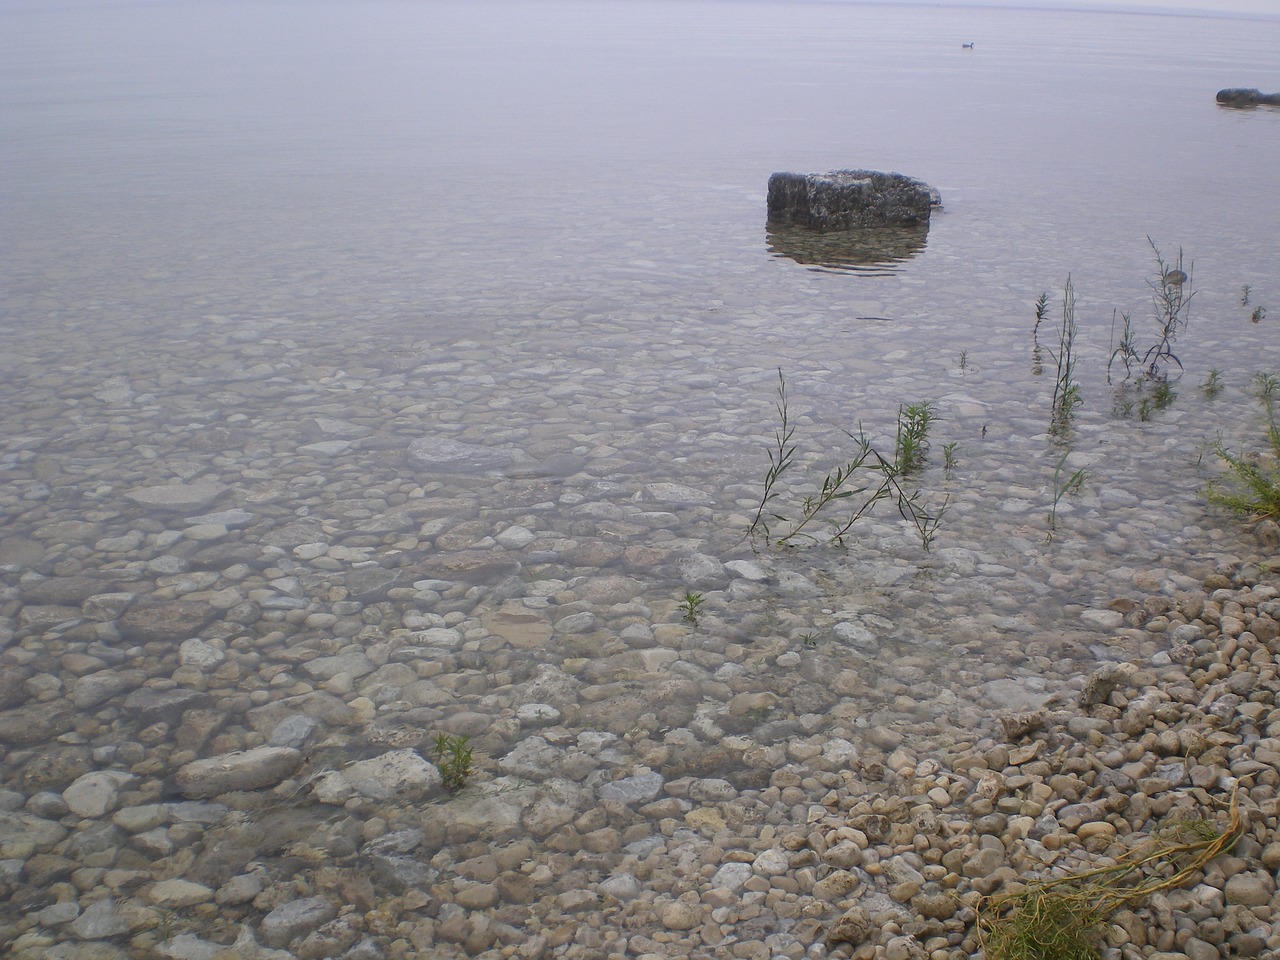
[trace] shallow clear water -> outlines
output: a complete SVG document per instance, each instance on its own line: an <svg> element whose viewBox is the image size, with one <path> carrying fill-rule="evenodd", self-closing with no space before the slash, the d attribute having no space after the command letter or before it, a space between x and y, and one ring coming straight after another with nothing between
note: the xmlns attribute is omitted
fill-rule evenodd
<svg viewBox="0 0 1280 960"><path fill-rule="evenodd" d="M408 339L446 354L462 332L494 342L491 374L499 383L529 358L553 357L572 379L571 345L607 320L619 361L685 365L740 386L755 378L751 411L723 410L708 390L672 390L674 400L731 424L744 458L765 430L773 366L790 372L801 403L805 379L837 380L847 401L835 426L879 421L900 402L936 394L938 381L981 404L990 437L1018 411L1033 420L1047 384L1027 376L1030 305L1071 273L1080 298L1087 423L1107 424L1102 374L1113 307L1146 315L1147 237L1196 261L1197 314L1185 338L1189 383L1218 366L1235 388L1275 359L1271 325L1250 326L1237 301L1243 283L1262 304L1271 293L1280 195L1266 187L1280 132L1277 111L1217 109L1211 93L1234 84L1280 85L1271 56L1280 24L1259 20L815 4L76 5L6 11L3 196L6 224L6 367L49 383L52 370L72 364L75 379L108 377L111 363L159 348L198 375L209 314L229 316L231 328L294 338L302 352L319 339L375 360L371 336ZM945 205L920 252L880 276L820 275L767 252L762 191L772 169L821 170L843 166L898 169L940 187ZM1224 404L1202 413L1187 388L1175 417L1211 430ZM940 397L944 437L968 446L974 431ZM964 457L968 489L1001 452L984 443ZM460 416L482 426L491 413L485 403L462 404ZM686 339L690 357L666 357L674 334Z"/></svg>
<svg viewBox="0 0 1280 960"><path fill-rule="evenodd" d="M5 536L14 544L5 579L104 562L94 543L137 522L122 493L172 479L217 478L261 512L245 543L297 518L320 518L338 541L416 484L457 504L459 531L369 553L439 557L523 524L541 538L519 561L532 596L569 580L625 571L650 619L678 622L682 556L753 557L743 536L766 465L778 368L785 372L806 462L819 478L839 460L856 425L890 446L898 404L930 399L940 416L923 493L950 503L935 550L925 555L888 508L860 525L846 549L763 550L772 570L802 574L815 592L706 590L712 629L748 639L776 633L786 647L811 634L869 674L956 689L920 712L946 715L979 675L1035 676L1050 664L1098 656L1107 635L1080 612L1146 589L1181 588L1215 556L1253 549L1237 522L1205 512L1203 445L1220 431L1237 445L1261 438L1251 375L1280 369L1274 158L1280 154L1280 110L1222 110L1213 94L1226 85L1279 89L1280 21L820 3L207 3L10 6L0 15L0 209L5 220L2 371ZM846 167L896 169L937 186L944 201L923 245L877 270L824 270L775 253L763 219L768 174ZM1148 322L1151 237L1171 260L1183 248L1197 289L1176 403L1147 422L1114 416L1106 372L1114 308ZM1043 290L1058 298L1069 274L1077 292L1082 393L1066 464L1089 472L1081 494L1063 500L1052 539L1046 521L1063 446L1047 436L1052 373L1032 373L1032 304ZM513 450L538 468L444 477L405 460L404 448L424 434ZM299 452L313 417L340 417L358 424L361 440L333 458ZM556 537L639 547L620 562L608 549L579 564ZM1082 640L1073 652L1010 654L1049 634ZM845 651L834 626L866 625L877 643ZM1210 369L1221 369L1226 392L1211 402L1197 389ZM671 503L647 487L684 484L698 495ZM11 603L9 642L34 642ZM421 601L391 603L404 624ZM944 472L941 447L952 442L958 465ZM90 520L79 543L66 518Z"/></svg>

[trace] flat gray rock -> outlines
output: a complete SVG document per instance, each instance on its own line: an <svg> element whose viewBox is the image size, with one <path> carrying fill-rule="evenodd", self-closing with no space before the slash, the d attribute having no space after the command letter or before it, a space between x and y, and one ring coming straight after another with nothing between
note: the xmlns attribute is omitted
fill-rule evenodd
<svg viewBox="0 0 1280 960"><path fill-rule="evenodd" d="M136 781L136 777L122 771L105 770L89 772L79 777L63 791L62 796L70 812L81 818L99 818L114 810L118 806L120 790Z"/></svg>
<svg viewBox="0 0 1280 960"><path fill-rule="evenodd" d="M162 641L183 640L194 636L217 616L217 611L209 605L198 601L184 600L161 602L148 600L139 602L124 613L117 622L120 633L125 640L142 643Z"/></svg>
<svg viewBox="0 0 1280 960"><path fill-rule="evenodd" d="M220 944L200 939L193 934L184 933L173 937L163 943L163 957L167 960L212 960L217 953L226 951L226 947Z"/></svg>
<svg viewBox="0 0 1280 960"><path fill-rule="evenodd" d="M125 497L139 505L155 511L188 513L205 508L227 492L228 487L216 481L207 480L142 487L125 493Z"/></svg>
<svg viewBox="0 0 1280 960"><path fill-rule="evenodd" d="M989 681L981 685L982 692L999 710L1022 712L1038 710L1048 701L1051 695L1045 688L1044 682L1040 678L1028 677L1019 679L1009 678Z"/></svg>
<svg viewBox="0 0 1280 960"><path fill-rule="evenodd" d="M47 703L25 704L21 708L0 713L0 742L10 746L29 746L50 742L72 727L76 717L64 700L56 700Z"/></svg>
<svg viewBox="0 0 1280 960"><path fill-rule="evenodd" d="M704 554L694 554L680 560L677 565L682 582L692 590L718 590L726 586L731 578L722 561L712 556Z"/></svg>
<svg viewBox="0 0 1280 960"><path fill-rule="evenodd" d="M7 859L14 856L16 850L27 844L33 844L37 850L47 850L64 839L68 832L60 823L22 811L0 811L0 859Z"/></svg>
<svg viewBox="0 0 1280 960"><path fill-rule="evenodd" d="M328 680L341 673L347 674L354 678L362 677L374 670L376 666L362 653L354 652L314 658L303 665L304 670L313 677L322 680Z"/></svg>
<svg viewBox="0 0 1280 960"><path fill-rule="evenodd" d="M478 472L504 468L522 458L518 452L504 448L497 448L463 442L443 437L425 437L411 442L408 448L408 456L413 465L433 470L459 473Z"/></svg>
<svg viewBox="0 0 1280 960"><path fill-rule="evenodd" d="M312 442L317 442L333 439L354 439L368 435L371 431L367 428L349 421L330 417L319 416L303 420L300 426L305 437Z"/></svg>
<svg viewBox="0 0 1280 960"><path fill-rule="evenodd" d="M319 897L309 897L283 903L275 908L263 919L260 930L263 940L270 946L278 948L284 947L295 938L320 926L336 916L337 908L327 900Z"/></svg>
<svg viewBox="0 0 1280 960"><path fill-rule="evenodd" d="M538 781L543 780L555 773L563 759L563 750L548 743L546 739L540 736L531 736L520 741L504 756L498 762L499 767L505 773L529 780Z"/></svg>
<svg viewBox="0 0 1280 960"><path fill-rule="evenodd" d="M377 800L409 797L420 798L435 792L442 787L442 778L438 769L411 749L403 749L389 752L378 757L352 764L341 771L342 777L351 788L362 795Z"/></svg>
<svg viewBox="0 0 1280 960"><path fill-rule="evenodd" d="M613 800L626 804L644 803L655 799L661 791L664 781L662 775L656 772L649 772L624 778L601 785L596 792L601 800Z"/></svg>
<svg viewBox="0 0 1280 960"><path fill-rule="evenodd" d="M79 604L92 596L110 591L117 585L114 580L101 577L79 575L77 576L24 579L19 585L19 592L25 602L31 604L44 604L62 605Z"/></svg>
<svg viewBox="0 0 1280 960"><path fill-rule="evenodd" d="M879 641L873 632L863 625L852 622L845 621L837 624L832 628L832 632L843 641L863 649L872 650L879 646Z"/></svg>
<svg viewBox="0 0 1280 960"><path fill-rule="evenodd" d="M107 939L125 934L131 929L128 921L119 914L115 900L110 898L105 898L89 905L78 918L69 925L74 935L84 940L94 940Z"/></svg>
<svg viewBox="0 0 1280 960"><path fill-rule="evenodd" d="M341 455L353 447L353 443L345 440L327 440L306 444L298 447L298 452L308 454L313 456L330 457Z"/></svg>
<svg viewBox="0 0 1280 960"><path fill-rule="evenodd" d="M178 787L187 796L193 798L211 797L234 791L248 791L273 786L292 774L302 760L301 752L292 748L263 746L246 751L193 761L180 769L175 779Z"/></svg>
<svg viewBox="0 0 1280 960"><path fill-rule="evenodd" d="M159 722L177 724L186 711L206 707L210 700L208 695L199 691L183 688L160 690L150 687L143 687L130 694L124 701L125 710L144 724Z"/></svg>
<svg viewBox="0 0 1280 960"><path fill-rule="evenodd" d="M315 718L302 714L294 714L283 719L272 729L269 739L268 745L301 749L319 725Z"/></svg>
<svg viewBox="0 0 1280 960"><path fill-rule="evenodd" d="M640 500L691 505L710 505L714 500L706 491L686 485L668 482L653 482L645 485L642 490Z"/></svg>
<svg viewBox="0 0 1280 960"><path fill-rule="evenodd" d="M185 522L192 525L218 525L231 529L236 529L248 526L254 521L254 515L248 511L241 508L233 508L227 510L195 516L186 517Z"/></svg>
<svg viewBox="0 0 1280 960"><path fill-rule="evenodd" d="M398 583L401 576L400 572L374 565L353 570L346 574L343 583L351 598L367 603L374 602L385 597L386 591Z"/></svg>

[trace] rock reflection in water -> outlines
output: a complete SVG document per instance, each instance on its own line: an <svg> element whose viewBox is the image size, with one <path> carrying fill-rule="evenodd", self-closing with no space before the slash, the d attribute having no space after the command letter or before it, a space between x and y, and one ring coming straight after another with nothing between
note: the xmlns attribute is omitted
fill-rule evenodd
<svg viewBox="0 0 1280 960"><path fill-rule="evenodd" d="M869 275L884 275L896 272L896 265L913 257L923 250L927 242L928 226L908 227L881 227L873 229L820 232L792 225L770 222L766 228L767 243L771 255L790 259L814 269L862 273Z"/></svg>

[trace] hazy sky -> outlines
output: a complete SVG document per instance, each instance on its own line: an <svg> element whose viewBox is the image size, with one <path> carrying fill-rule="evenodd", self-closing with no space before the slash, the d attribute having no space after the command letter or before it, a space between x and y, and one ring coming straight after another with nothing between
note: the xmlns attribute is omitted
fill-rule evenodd
<svg viewBox="0 0 1280 960"><path fill-rule="evenodd" d="M1084 7L1096 9L1135 10L1151 11L1162 10L1183 12L1264 14L1280 18L1280 0L941 0L941 2L983 6L1072 7Z"/></svg>

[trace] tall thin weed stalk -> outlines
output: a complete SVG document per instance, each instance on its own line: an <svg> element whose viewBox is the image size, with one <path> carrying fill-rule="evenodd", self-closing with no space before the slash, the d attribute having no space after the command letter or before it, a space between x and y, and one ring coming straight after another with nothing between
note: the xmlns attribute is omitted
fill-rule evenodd
<svg viewBox="0 0 1280 960"><path fill-rule="evenodd" d="M1060 435L1068 431L1074 415L1075 408L1083 402L1075 371L1076 359L1074 348L1077 326L1075 316L1075 295L1072 278L1068 276L1064 288L1057 351L1047 351L1055 362L1056 370L1054 391L1051 408L1050 432Z"/></svg>
<svg viewBox="0 0 1280 960"><path fill-rule="evenodd" d="M1113 349L1108 364L1108 382L1112 381L1112 370L1118 360L1124 368L1124 382L1128 382L1137 370L1139 386L1144 382L1166 383L1174 366L1180 372L1184 367L1173 349L1178 336L1189 324L1191 303L1195 296L1190 264L1185 263L1183 251L1180 247L1176 261L1167 261L1154 241L1148 237L1155 261L1155 273L1147 279L1156 329L1155 339L1143 351L1129 313L1121 313L1122 325L1119 340L1115 336L1116 315L1113 311L1112 338Z"/></svg>
<svg viewBox="0 0 1280 960"><path fill-rule="evenodd" d="M1031 373L1035 376L1040 376L1043 372L1043 352L1040 346L1038 336L1040 327L1048 313L1049 297L1048 292L1042 292L1035 303L1035 323L1033 327L1033 341Z"/></svg>
<svg viewBox="0 0 1280 960"><path fill-rule="evenodd" d="M785 517L773 511L771 506L779 495L777 483L792 465L797 447L793 440L795 428L789 417L789 406L785 378L779 367L775 406L779 419L779 424L774 430L774 445L767 450L770 465L764 477L762 496L749 529L752 536L758 531L764 535L766 541L770 539L769 519L785 521Z"/></svg>
<svg viewBox="0 0 1280 960"><path fill-rule="evenodd" d="M1089 474L1084 469L1078 469L1068 475L1065 470L1070 451L1066 451L1056 463L1053 479L1054 492L1048 517L1049 540L1057 530L1057 516L1060 503L1065 496L1078 493L1089 478Z"/></svg>
<svg viewBox="0 0 1280 960"><path fill-rule="evenodd" d="M907 490L902 481L906 473L903 437L908 434L908 452L913 457L912 468L917 469L923 461L929 425L933 420L931 404L916 404L914 419L904 423L906 407L900 412L898 449L892 461L878 451L860 426L856 433L845 432L854 443L853 456L823 478L818 494L803 497L798 508L789 510L780 504L782 478L794 464L797 449L784 376L779 369L776 405L779 423L774 432L773 445L767 449L769 465L764 478L761 498L747 533L781 545L823 540L840 545L858 521L871 513L877 504L886 500L894 502L901 516L914 527L926 551L936 536L947 501L936 508L925 507L919 490ZM825 538L812 531L824 526Z"/></svg>

